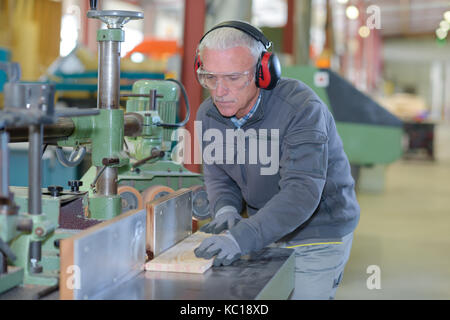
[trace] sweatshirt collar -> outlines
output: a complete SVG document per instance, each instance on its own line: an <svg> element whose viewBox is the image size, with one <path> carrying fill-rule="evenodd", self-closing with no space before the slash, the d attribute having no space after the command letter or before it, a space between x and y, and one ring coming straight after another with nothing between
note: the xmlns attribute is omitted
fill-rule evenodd
<svg viewBox="0 0 450 320"><path fill-rule="evenodd" d="M261 89L257 104L255 106L256 108L251 116L240 128L247 126L260 120L264 118L264 103L266 95L266 90ZM219 112L217 108L214 104L211 97L211 102L210 107L206 113L206 115L211 117L220 122L225 124L230 127L236 128L230 117L223 117Z"/></svg>

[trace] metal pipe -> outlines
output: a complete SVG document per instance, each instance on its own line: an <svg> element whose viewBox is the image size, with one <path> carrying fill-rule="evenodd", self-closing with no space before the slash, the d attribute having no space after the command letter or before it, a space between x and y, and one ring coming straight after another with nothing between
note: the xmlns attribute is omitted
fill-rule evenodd
<svg viewBox="0 0 450 320"><path fill-rule="evenodd" d="M98 100L97 107L100 109L119 109L120 99L120 41L98 41L99 54L98 73ZM101 167L97 167L97 174L100 170L104 170L98 179L96 185L97 194L103 196L117 195L117 190L118 168L108 167L104 169Z"/></svg>
<svg viewBox="0 0 450 320"><path fill-rule="evenodd" d="M7 259L6 254L5 256L1 250L0 253L0 275L6 274L8 270L7 265Z"/></svg>
<svg viewBox="0 0 450 320"><path fill-rule="evenodd" d="M103 169L104 171L99 177L96 184L96 189L98 195L106 196L117 195L118 168L114 167L97 167L97 173Z"/></svg>
<svg viewBox="0 0 450 320"><path fill-rule="evenodd" d="M9 133L2 131L0 134L0 162L1 166L0 171L0 197L9 198L9 149L8 151Z"/></svg>
<svg viewBox="0 0 450 320"><path fill-rule="evenodd" d="M72 135L75 129L75 123L69 118L61 118L54 124L44 126L44 134L43 138L44 142L51 142L66 138ZM132 113L124 115L124 136L138 136L141 134L143 119L142 115L135 113ZM16 127L14 128L7 128L6 131L10 136L10 142L16 143L19 142L28 142L29 132L28 127Z"/></svg>
<svg viewBox="0 0 450 320"><path fill-rule="evenodd" d="M99 51L98 90L98 100L97 105L99 109L119 109L120 91L120 41L98 41Z"/></svg>
<svg viewBox="0 0 450 320"><path fill-rule="evenodd" d="M17 220L17 229L18 231L27 232L32 232L33 226L33 221L32 219L19 217Z"/></svg>
<svg viewBox="0 0 450 320"><path fill-rule="evenodd" d="M42 213L41 193L42 177L42 163L41 159L42 155L43 133L43 129L42 125L30 125L29 128L29 174L28 181L29 179L28 198L29 196L28 204L28 208L29 214L34 215L38 215Z"/></svg>
<svg viewBox="0 0 450 320"><path fill-rule="evenodd" d="M43 125L31 125L29 128L29 174L28 181L29 179L28 198L28 210L30 215L38 215L42 214L42 195L41 191L42 181L42 150L41 150L43 142ZM39 264L41 259L42 247L42 241L31 241L29 245L29 251L30 273L41 273L43 269Z"/></svg>
<svg viewBox="0 0 450 320"><path fill-rule="evenodd" d="M38 263L41 261L42 255L42 242L40 241L30 241L29 246L29 258L30 260L29 271L34 274L42 273L43 269L43 267Z"/></svg>
<svg viewBox="0 0 450 320"><path fill-rule="evenodd" d="M144 119L144 118L141 114L135 113L129 113L124 115L124 136L131 137L136 137L141 135L142 133L142 127Z"/></svg>
<svg viewBox="0 0 450 320"><path fill-rule="evenodd" d="M45 141L62 139L68 137L73 134L75 128L75 124L71 119L67 118L61 118L54 124L44 126L43 135L43 140ZM15 127L13 128L7 128L6 132L7 131L10 135L10 142L27 142L29 137L29 127Z"/></svg>

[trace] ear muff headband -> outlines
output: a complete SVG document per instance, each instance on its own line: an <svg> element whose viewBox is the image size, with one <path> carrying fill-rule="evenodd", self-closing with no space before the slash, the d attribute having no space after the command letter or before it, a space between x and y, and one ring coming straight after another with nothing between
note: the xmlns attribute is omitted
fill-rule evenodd
<svg viewBox="0 0 450 320"><path fill-rule="evenodd" d="M200 41L201 44L201 42L206 36L207 35L214 30L225 27L229 27L237 29L247 34L263 44L266 50L269 50L272 45L272 42L266 38L262 32L261 32L256 28L249 24L245 22L234 20L230 21L226 21L219 24L215 26L204 34Z"/></svg>
<svg viewBox="0 0 450 320"><path fill-rule="evenodd" d="M281 76L281 69L278 57L273 53L266 51L261 54L256 67L255 82L259 88L270 90L274 88L278 82ZM225 21L215 26L204 34L199 43L212 31L220 28L229 27L237 29L247 34L263 44L264 48L267 50L272 46L272 42L265 37L258 29L245 22L233 20L234 21ZM197 71L202 65L199 53L197 52L194 65L194 70Z"/></svg>

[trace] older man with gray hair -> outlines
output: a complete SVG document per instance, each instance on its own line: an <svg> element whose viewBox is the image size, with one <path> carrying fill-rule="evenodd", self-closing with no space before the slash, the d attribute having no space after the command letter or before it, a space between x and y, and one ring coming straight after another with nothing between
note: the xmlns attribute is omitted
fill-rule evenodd
<svg viewBox="0 0 450 320"><path fill-rule="evenodd" d="M342 277L344 268L349 258L353 235L359 219L359 206L357 202L348 159L345 153L332 116L327 107L309 87L297 80L281 78L279 61L275 54L268 51L271 43L260 30L242 21L227 21L214 27L205 34L199 44L195 64L198 80L203 87L209 90L210 97L201 104L196 119L201 122L203 132L213 128L226 135L226 130L279 130L277 137L245 134L245 147L258 140L259 145L277 143L279 154L279 168L272 174L260 174L265 163L231 163L223 161L205 162L202 167L213 220L202 227L201 231L217 234L203 241L195 251L196 255L208 259L215 257L214 266L229 265L244 255L271 245L294 248L296 257L295 286L291 299L333 299ZM223 146L223 158L236 159L235 143L227 141ZM248 218L241 217L244 201ZM247 154L252 148L245 148ZM246 160L253 155L246 154Z"/></svg>

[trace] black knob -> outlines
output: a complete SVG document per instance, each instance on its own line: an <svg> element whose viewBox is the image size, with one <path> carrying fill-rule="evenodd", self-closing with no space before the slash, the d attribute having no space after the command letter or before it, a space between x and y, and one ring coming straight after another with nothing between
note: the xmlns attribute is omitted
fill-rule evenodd
<svg viewBox="0 0 450 320"><path fill-rule="evenodd" d="M62 186L50 185L52 186L48 186L47 189L53 197L58 197L63 190L63 188Z"/></svg>
<svg viewBox="0 0 450 320"><path fill-rule="evenodd" d="M80 180L69 180L68 183L69 187L70 185L71 191L72 192L79 192L79 187L83 185L83 182Z"/></svg>
<svg viewBox="0 0 450 320"><path fill-rule="evenodd" d="M97 10L97 0L90 0L90 10Z"/></svg>

